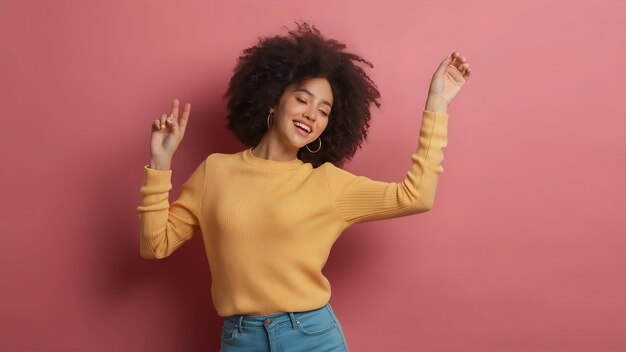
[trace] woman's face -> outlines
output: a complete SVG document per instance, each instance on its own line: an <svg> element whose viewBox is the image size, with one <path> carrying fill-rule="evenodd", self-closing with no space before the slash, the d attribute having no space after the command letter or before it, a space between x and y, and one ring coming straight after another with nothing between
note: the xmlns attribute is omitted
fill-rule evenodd
<svg viewBox="0 0 626 352"><path fill-rule="evenodd" d="M274 112L272 120L271 130L277 133L280 140L292 147L299 149L312 142L311 149L317 149L319 141L315 141L323 132L328 124L333 101L332 90L328 81L324 78L311 78L299 84L291 84L285 90L276 107L271 108L269 112Z"/></svg>

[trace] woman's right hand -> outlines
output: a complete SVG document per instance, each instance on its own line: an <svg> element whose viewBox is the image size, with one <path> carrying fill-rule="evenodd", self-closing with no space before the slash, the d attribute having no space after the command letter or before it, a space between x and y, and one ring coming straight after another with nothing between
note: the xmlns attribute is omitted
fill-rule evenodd
<svg viewBox="0 0 626 352"><path fill-rule="evenodd" d="M190 113L191 104L187 103L181 118L178 121L179 109L179 103L178 99L174 99L170 115L163 114L159 119L154 120L152 124L151 145L151 168L153 163L158 162L162 164L170 164L174 154L183 139Z"/></svg>

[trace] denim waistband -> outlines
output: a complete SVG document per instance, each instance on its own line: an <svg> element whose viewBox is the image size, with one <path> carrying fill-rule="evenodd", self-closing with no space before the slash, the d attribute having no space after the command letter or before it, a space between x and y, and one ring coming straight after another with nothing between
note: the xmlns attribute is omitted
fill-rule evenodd
<svg viewBox="0 0 626 352"><path fill-rule="evenodd" d="M233 315L224 317L224 320L230 321L236 324L236 326L241 331L243 325L254 327L261 327L265 325L274 324L290 320L294 329L296 329L298 319L303 315L323 309L327 309L330 303L328 303L321 307L309 311L297 312L283 312L257 316L245 315Z"/></svg>

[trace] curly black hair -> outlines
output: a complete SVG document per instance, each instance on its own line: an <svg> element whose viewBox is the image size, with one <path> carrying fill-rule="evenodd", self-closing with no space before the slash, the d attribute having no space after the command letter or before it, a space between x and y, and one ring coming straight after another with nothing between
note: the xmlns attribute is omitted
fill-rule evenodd
<svg viewBox="0 0 626 352"><path fill-rule="evenodd" d="M245 146L253 147L258 144L267 130L266 116L270 107L277 104L285 90L292 83L301 83L310 78L325 78L330 83L334 100L327 127L321 136L323 147L318 153L311 153L305 148L301 148L298 153L298 158L317 167L327 161L339 167L352 158L367 136L371 116L369 108L372 102L380 109L380 94L375 84L356 62L361 62L373 68L372 64L358 55L344 51L346 45L333 39L326 39L317 28L306 23L297 24L298 29L288 31L289 36L278 36L259 38L257 45L244 49L243 54L239 57L227 90L223 97L230 97L227 104L228 114L228 127Z"/></svg>

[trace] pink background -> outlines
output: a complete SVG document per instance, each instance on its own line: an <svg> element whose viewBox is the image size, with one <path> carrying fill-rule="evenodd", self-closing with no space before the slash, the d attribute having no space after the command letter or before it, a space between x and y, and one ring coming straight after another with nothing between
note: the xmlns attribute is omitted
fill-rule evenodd
<svg viewBox="0 0 626 352"><path fill-rule="evenodd" d="M299 18L316 25L324 35L338 39L376 65L369 73L382 91L382 109L374 110L370 138L346 169L378 180L399 181L405 174L415 147L427 88L435 68L448 53L456 49L471 62L473 76L450 108L449 139L434 209L423 215L358 225L345 232L334 247L325 271L333 287L332 302L352 351L626 351L626 219L626 149L625 64L626 2L620 1L200 1L0 1L0 97L3 109L1 158L0 351L217 351L221 321L211 304L209 271L199 235L164 261L147 261L139 257L137 207L143 166L149 159L150 122L168 110L174 97L193 104L189 129L174 161L172 200L189 174L209 152L236 152L242 148L225 128L225 101L221 98L239 53L262 36L286 33Z"/></svg>

